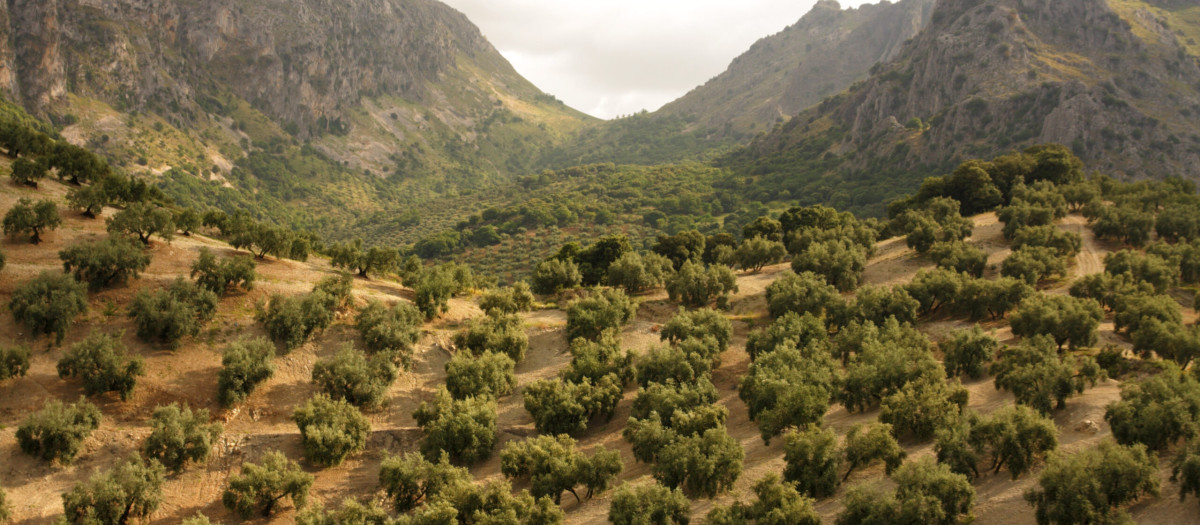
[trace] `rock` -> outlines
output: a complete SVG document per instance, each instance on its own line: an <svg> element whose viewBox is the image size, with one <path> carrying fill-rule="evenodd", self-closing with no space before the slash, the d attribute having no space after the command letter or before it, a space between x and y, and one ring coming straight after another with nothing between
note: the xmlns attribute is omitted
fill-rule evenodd
<svg viewBox="0 0 1200 525"><path fill-rule="evenodd" d="M1096 434L1100 432L1100 426L1094 421L1089 419L1081 422L1075 427L1075 431L1090 434Z"/></svg>

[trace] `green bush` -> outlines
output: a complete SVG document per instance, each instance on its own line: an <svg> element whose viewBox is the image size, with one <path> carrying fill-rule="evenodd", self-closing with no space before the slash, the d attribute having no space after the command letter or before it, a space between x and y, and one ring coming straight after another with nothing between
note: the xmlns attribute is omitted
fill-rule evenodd
<svg viewBox="0 0 1200 525"><path fill-rule="evenodd" d="M631 487L627 484L622 485L614 494L607 519L614 525L687 525L690 521L690 502L681 490L668 488L656 483Z"/></svg>
<svg viewBox="0 0 1200 525"><path fill-rule="evenodd" d="M11 236L29 234L31 244L38 244L42 241L41 236L46 230L56 230L62 223L61 218L53 201L44 199L39 201L35 204L27 198L21 198L6 214L3 220L3 230L5 234Z"/></svg>
<svg viewBox="0 0 1200 525"><path fill-rule="evenodd" d="M144 289L140 290L131 303L129 316L135 319L138 337L145 342L158 342L174 348L184 336L195 336L215 315L218 303L216 294L180 277L167 288L153 293Z"/></svg>
<svg viewBox="0 0 1200 525"><path fill-rule="evenodd" d="M784 435L784 455L785 467L783 473L784 479L794 485L800 493L811 497L822 498L833 494L840 482L839 473L842 463L841 452L838 447L837 435L830 429L821 429L811 424L807 429L799 431L791 431Z"/></svg>
<svg viewBox="0 0 1200 525"><path fill-rule="evenodd" d="M115 283L124 283L131 277L136 279L140 272L144 271L150 262L150 257L132 240L111 237L102 241L88 242L75 244L59 252L59 256L63 263L64 272L71 272L76 280L88 283L92 290L97 290Z"/></svg>
<svg viewBox="0 0 1200 525"><path fill-rule="evenodd" d="M60 460L64 463L70 463L78 453L83 440L99 427L102 417L98 407L83 399L76 403L67 405L57 400L51 400L41 410L30 415L20 424L15 435L22 452L46 461Z"/></svg>
<svg viewBox="0 0 1200 525"><path fill-rule="evenodd" d="M218 262L214 254L207 247L201 247L198 258L191 267L191 275L199 286L218 295L224 295L228 292L238 288L250 292L257 277L255 270L256 264L251 258L243 257L230 257Z"/></svg>
<svg viewBox="0 0 1200 525"><path fill-rule="evenodd" d="M319 360L313 366L312 381L320 390L335 399L344 400L355 406L366 408L379 408L385 401L387 390L395 380L398 372L394 364L385 356L379 354L369 357L345 343L333 357Z"/></svg>
<svg viewBox="0 0 1200 525"><path fill-rule="evenodd" d="M31 352L28 347L20 346L9 348L0 347L0 382L15 377L24 377L29 369Z"/></svg>
<svg viewBox="0 0 1200 525"><path fill-rule="evenodd" d="M57 362L57 371L60 378L82 377L85 394L90 396L114 391L123 402L130 397L136 384L138 376L145 375L145 367L143 359L139 357L126 359L124 345L120 342L123 332L112 335L94 331L83 340L73 345L69 351Z"/></svg>
<svg viewBox="0 0 1200 525"><path fill-rule="evenodd" d="M289 460L281 451L271 451L264 456L259 464L243 463L240 474L231 478L222 495L222 502L227 509L245 518L253 516L256 511L264 517L271 515L284 497L289 497L297 508L302 508L306 503L309 491L314 481L314 476L305 473L297 463Z"/></svg>
<svg viewBox="0 0 1200 525"><path fill-rule="evenodd" d="M69 523L82 525L103 524L121 524L146 518L158 508L163 499L162 486L164 479L164 467L152 458L148 463L139 458L135 457L107 472L94 474L85 482L76 483L70 491L62 495L65 519Z"/></svg>
<svg viewBox="0 0 1200 525"><path fill-rule="evenodd" d="M207 460L213 444L223 432L221 423L209 423L209 412L201 408L193 412L185 403L182 407L175 403L165 406L159 406L154 410L151 420L151 431L142 448L143 454L148 458L156 460L174 472L182 471L188 462L202 462Z"/></svg>
<svg viewBox="0 0 1200 525"><path fill-rule="evenodd" d="M296 408L291 417L300 430L305 457L311 463L322 467L336 466L350 455L364 450L370 433L370 424L357 408L344 400L335 400L324 394L317 394L303 405Z"/></svg>
<svg viewBox="0 0 1200 525"><path fill-rule="evenodd" d="M523 281L518 281L510 287L491 289L484 293L480 301L480 307L486 314L514 314L526 311L530 311L533 307L534 297L528 284Z"/></svg>
<svg viewBox="0 0 1200 525"><path fill-rule="evenodd" d="M150 244L150 236L156 235L168 242L172 239L177 228L174 223L174 216L170 210L152 204L137 202L129 205L107 220L107 230L112 234L133 234L144 244Z"/></svg>
<svg viewBox="0 0 1200 525"><path fill-rule="evenodd" d="M432 402L423 402L412 415L426 434L421 443L421 450L428 457L436 457L445 452L455 459L467 464L474 463L490 456L497 439L496 418L496 401L486 398L469 398L462 400L454 400L446 389L441 388Z"/></svg>
<svg viewBox="0 0 1200 525"><path fill-rule="evenodd" d="M264 338L244 340L232 343L224 352L222 358L222 368L218 375L218 399L222 406L229 407L241 402L247 398L257 386L271 377L275 371L272 361L275 355L275 344Z"/></svg>
<svg viewBox="0 0 1200 525"><path fill-rule="evenodd" d="M508 443L501 452L501 472L508 478L529 478L531 486L531 495L536 498L546 496L551 497L556 504L560 504L562 491L570 492L580 502L608 489L623 469L619 452L605 450L602 446L589 458L576 449L576 441L565 434L556 437L541 436ZM575 489L579 484L587 490L582 499Z"/></svg>
<svg viewBox="0 0 1200 525"><path fill-rule="evenodd" d="M18 287L13 293L9 305L15 320L35 334L55 334L55 344L60 343L76 317L87 311L87 296L86 287L65 274L57 274L42 272L35 278Z"/></svg>
<svg viewBox="0 0 1200 525"><path fill-rule="evenodd" d="M445 364L446 378L446 387L455 399L463 399L469 397L490 397L494 398L511 393L517 384L514 372L515 365L511 358L504 354L486 351L477 356L459 352Z"/></svg>
<svg viewBox="0 0 1200 525"><path fill-rule="evenodd" d="M1120 508L1139 499L1143 495L1157 496L1159 488L1157 459L1141 445L1124 447L1106 439L1094 448L1073 454L1054 454L1039 477L1038 486L1026 492L1025 498L1035 509L1035 516L1039 523L1128 523L1133 520Z"/></svg>
<svg viewBox="0 0 1200 525"><path fill-rule="evenodd" d="M472 320L467 327L455 334L454 341L456 347L467 350L473 354L478 355L488 351L507 355L515 363L522 360L529 345L527 335L520 317L514 314L504 314L500 315L488 315Z"/></svg>
<svg viewBox="0 0 1200 525"><path fill-rule="evenodd" d="M0 487L0 523L7 523L12 517L12 511L11 507L8 503L8 498L6 492Z"/></svg>
<svg viewBox="0 0 1200 525"><path fill-rule="evenodd" d="M632 320L637 310L636 304L622 291L611 289L595 289L588 297L574 301L567 307L567 339L571 340L580 337L596 341L606 329L619 329Z"/></svg>
<svg viewBox="0 0 1200 525"><path fill-rule="evenodd" d="M397 365L407 370L411 368L413 347L419 339L423 317L416 307L407 303L398 303L389 308L379 301L372 300L359 313L355 321L367 352L386 355Z"/></svg>

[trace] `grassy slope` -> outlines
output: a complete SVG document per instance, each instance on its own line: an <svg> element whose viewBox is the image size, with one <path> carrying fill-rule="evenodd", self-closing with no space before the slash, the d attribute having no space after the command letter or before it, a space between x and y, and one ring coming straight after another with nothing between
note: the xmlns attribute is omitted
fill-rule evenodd
<svg viewBox="0 0 1200 525"><path fill-rule="evenodd" d="M216 521L237 522L219 503L221 489L242 463L255 460L268 450L279 449L298 460L301 455L299 434L288 418L292 407L314 393L309 381L313 362L356 338L350 317L343 317L312 343L276 359L277 373L238 409L223 411L214 402L221 351L230 340L264 333L253 319L253 304L273 293L302 293L331 271L326 261L264 261L257 270L264 276L253 292L223 298L215 322L173 351L138 342L124 311L137 288L160 285L186 272L201 245L229 254L225 245L199 235L153 244L151 267L135 282L91 295L89 312L73 327L62 347L48 347L45 339L31 339L8 315L0 316L0 340L31 345L35 350L30 375L0 385L0 475L19 522L42 523L62 512L58 495L96 470L114 466L135 450L149 430L146 422L154 406L178 401L209 410L227 429L209 461L167 479L164 501L151 523L174 523L201 510ZM127 403L103 395L95 399L106 418L73 464L48 466L20 453L13 435L23 417L51 398L74 400L82 393L78 380L58 380L53 365L68 347L92 330L125 331L123 339L132 353L146 357L148 371ZM443 382L451 333L467 319L481 314L472 297L452 301L449 315L424 327L413 372L404 374L389 391L387 408L369 415L373 429L367 452L331 469L306 468L317 476L312 498L330 505L346 497L364 497L374 492L379 465L384 456L414 449L421 436L410 413ZM764 289L787 265L778 265L757 274L741 274L731 313L736 336L713 380L730 411L729 431L746 448L746 469L733 492L715 499L692 502L697 519L713 505L746 496L755 479L782 468L782 439L765 447L736 392L737 380L747 371L746 334L766 323ZM6 302L14 287L40 271L58 269L57 251L77 240L103 236L103 222L68 213L64 226L37 247L10 238L0 241L9 263L0 273L0 302ZM565 313L552 307L524 315L532 347L517 369L520 388L537 379L551 377L569 361L564 335ZM1073 451L1094 444L1110 433L1103 419L1103 406L1118 396L1118 382L1108 380L1067 403L1068 408L1055 414L1064 450ZM1032 511L1020 496L1035 480L1036 472L1011 482L1005 472L977 481L976 523L1034 523ZM579 438L584 451L601 444L621 452L626 467L621 479L636 483L649 482L649 465L634 463L628 444L619 436L637 388L628 388L613 420L595 424ZM898 238L881 243L864 276L868 284L904 283L930 262L911 253ZM658 328L677 311L659 291L643 296L637 317L621 334L623 346L638 353L658 341ZM1194 501L1178 502L1162 461L1163 496L1136 504L1132 511L1138 522L1187 523L1197 515ZM532 420L523 409L519 393L501 399L499 414L500 444L534 434ZM1099 260L1114 247L1096 241L1077 216L1068 217L1060 227L1083 234L1084 250L1073 265L1071 278L1100 270ZM993 214L977 217L974 241L989 252L990 276L1009 251ZM564 498L569 524L604 524L612 492L578 505ZM393 282L355 280L354 293L359 302L369 297L392 301L410 301L412 293ZM1013 401L1010 395L996 391L987 379L968 383L971 407L985 414ZM4 176L0 212L8 209L21 195L62 199L67 188L51 180L36 191L10 185ZM843 435L851 425L876 418L878 410L850 415L837 406L826 415L826 423ZM935 318L921 324L922 330L937 339L965 322ZM471 468L478 479L499 477L499 458L495 456ZM881 467L858 471L845 486L884 478ZM818 510L830 520L840 509L837 496L819 502ZM929 443L907 443L909 457L932 454ZM1129 346L1112 332L1111 319L1102 326L1102 341ZM1004 322L984 324L1005 341L1013 341ZM271 522L289 522L294 514L287 504ZM1100 432L1080 431L1082 421L1096 422ZM1065 282L1050 286L1046 293L1063 293Z"/></svg>

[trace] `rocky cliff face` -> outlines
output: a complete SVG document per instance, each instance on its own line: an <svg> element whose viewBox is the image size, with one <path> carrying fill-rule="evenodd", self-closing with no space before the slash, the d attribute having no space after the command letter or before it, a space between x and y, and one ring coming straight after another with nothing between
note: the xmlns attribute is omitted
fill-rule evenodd
<svg viewBox="0 0 1200 525"><path fill-rule="evenodd" d="M183 117L195 116L196 102L229 91L279 122L297 127L303 134L320 132L363 96L387 94L420 101L427 93L427 86L455 68L459 58L473 59L485 54L490 63L504 62L472 23L459 13L433 0L9 0L0 28L6 38L0 44L0 86L40 114L70 92L111 102L119 107L157 110ZM518 78L509 67L491 73ZM513 87L531 90L527 84Z"/></svg>
<svg viewBox="0 0 1200 525"><path fill-rule="evenodd" d="M924 176L936 174L969 157L986 157L1035 143L1054 142L1068 145L1095 169L1128 178L1178 176L1200 181L1200 58L1190 53L1180 33L1171 30L1171 13L1140 2L1091 0L940 0L927 29L909 43L893 61L875 69L869 79L803 113L734 157L734 163L775 180L791 193L811 191L815 184L829 186L831 170L848 192L850 180L859 184L858 195L869 194L874 200L903 191Z"/></svg>
<svg viewBox="0 0 1200 525"><path fill-rule="evenodd" d="M852 82L865 78L872 65L893 59L904 43L923 29L931 17L935 0L902 0L896 3L881 2L856 9L843 9L835 0L821 0L800 20L777 34L761 39L745 53L734 60L725 72L661 109L658 113L665 115L693 115L699 125L712 126L727 132L750 132L769 129L777 119L785 119L848 87Z"/></svg>

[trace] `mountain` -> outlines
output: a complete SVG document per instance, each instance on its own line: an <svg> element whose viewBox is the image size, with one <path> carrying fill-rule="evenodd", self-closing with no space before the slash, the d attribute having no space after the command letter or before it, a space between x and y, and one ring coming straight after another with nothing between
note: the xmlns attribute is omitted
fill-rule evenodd
<svg viewBox="0 0 1200 525"><path fill-rule="evenodd" d="M730 64L724 72L653 113L638 114L585 128L578 141L564 145L550 163L561 166L601 161L659 163L697 155L711 149L744 143L758 133L771 130L772 126L865 78L873 65L893 59L905 43L928 24L936 0L902 0L895 3L883 2L845 10L834 0L821 0L803 18L776 34L762 38Z"/></svg>
<svg viewBox="0 0 1200 525"><path fill-rule="evenodd" d="M866 80L796 116L721 162L739 174L728 184L758 198L830 203L859 212L880 213L885 200L912 191L924 176L942 174L966 158L986 157L1039 143L1067 144L1094 169L1125 179L1180 177L1200 181L1200 9L1191 2L1114 0L940 0L928 27L902 49L895 59L875 69Z"/></svg>
<svg viewBox="0 0 1200 525"><path fill-rule="evenodd" d="M386 212L396 200L383 189L403 188L411 195L475 189L536 168L529 162L539 150L555 143L591 118L569 108L519 75L464 15L434 0L14 0L0 4L0 93L57 124L68 139L101 152L130 172L162 174L177 196L219 205L216 190L196 183L210 180L245 195L270 197L267 208L291 207L297 216L312 215L302 209L316 196L330 201L319 207L347 225L363 214ZM341 197L330 197L334 183L343 189Z"/></svg>

